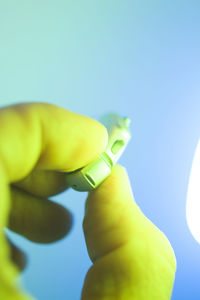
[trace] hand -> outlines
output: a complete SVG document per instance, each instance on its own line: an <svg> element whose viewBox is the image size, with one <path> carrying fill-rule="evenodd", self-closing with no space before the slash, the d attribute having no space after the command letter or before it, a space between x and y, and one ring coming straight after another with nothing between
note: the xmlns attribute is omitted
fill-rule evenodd
<svg viewBox="0 0 200 300"><path fill-rule="evenodd" d="M84 166L97 157L106 147L108 138L106 129L103 125L92 119L69 111L55 105L40 103L29 103L10 106L0 109L0 220L0 299L9 300L26 300L31 298L16 287L14 280L19 270L25 266L25 255L7 240L3 230L5 226L33 241L41 243L47 243L58 240L66 235L71 227L71 214L66 209L46 198L64 191L68 188L65 183L65 172L69 172ZM170 299L176 268L176 262L173 250L167 239L143 214L134 201L127 173L123 167L116 165L111 174L96 190L89 193L86 203L86 208L83 226L88 252L93 264L86 276L82 292L82 300L113 299L158 300L166 300Z"/></svg>

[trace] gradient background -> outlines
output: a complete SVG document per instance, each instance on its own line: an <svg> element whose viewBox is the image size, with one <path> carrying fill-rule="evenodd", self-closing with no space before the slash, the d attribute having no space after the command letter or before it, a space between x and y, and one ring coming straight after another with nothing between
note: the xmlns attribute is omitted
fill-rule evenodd
<svg viewBox="0 0 200 300"><path fill-rule="evenodd" d="M0 106L22 102L39 101L57 104L68 109L98 119L104 112L113 111L132 118L132 129L133 137L125 153L119 163L127 168L136 200L145 214L166 234L175 251L177 259L177 273L172 298L174 300L196 300L200 298L200 246L193 238L187 226L185 211L188 182L194 153L200 134L200 0L151 0L123 0L79 1L43 0L25 1L0 0ZM13 240L29 254L29 265L22 275L25 289L39 300L62 300L66 299L79 300L85 274L91 265L87 252L82 231L82 222L84 210L84 204L87 194L71 190L52 198L70 209L74 216L74 223L71 233L62 241L49 245L36 245L12 233Z"/></svg>

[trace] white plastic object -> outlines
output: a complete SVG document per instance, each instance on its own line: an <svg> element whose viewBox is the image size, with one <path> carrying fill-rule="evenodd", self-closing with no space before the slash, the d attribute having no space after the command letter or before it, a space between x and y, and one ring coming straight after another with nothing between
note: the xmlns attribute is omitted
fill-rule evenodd
<svg viewBox="0 0 200 300"><path fill-rule="evenodd" d="M97 188L111 173L113 167L117 162L124 151L127 145L131 138L130 129L129 127L131 122L129 118L120 116L115 114L110 114L110 126L106 126L108 130L109 136L108 143L106 148L104 152L96 159L90 163L86 166L82 168L66 174L66 182L69 186L78 191L91 191ZM107 120L109 124L109 115L106 115L104 121Z"/></svg>

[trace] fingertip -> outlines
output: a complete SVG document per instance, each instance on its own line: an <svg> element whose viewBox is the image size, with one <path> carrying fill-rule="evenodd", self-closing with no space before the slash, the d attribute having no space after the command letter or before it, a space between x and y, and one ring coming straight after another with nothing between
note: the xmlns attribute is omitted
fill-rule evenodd
<svg viewBox="0 0 200 300"><path fill-rule="evenodd" d="M91 197L101 197L102 199L107 198L111 198L109 199L116 198L116 196L121 196L121 199L128 199L133 198L133 195L130 180L128 174L127 169L121 165L117 164L112 168L112 171L110 175L94 190L90 193Z"/></svg>
<svg viewBox="0 0 200 300"><path fill-rule="evenodd" d="M94 119L91 119L93 127L94 129L95 127L95 131L94 133L97 138L97 142L99 147L99 154L101 154L105 149L108 143L109 136L107 128L101 123L98 121Z"/></svg>
<svg viewBox="0 0 200 300"><path fill-rule="evenodd" d="M107 146L109 137L107 129L104 125L96 120L86 116L80 115L73 113L77 117L78 116L76 126L73 127L74 135L75 137L72 142L76 142L77 146L73 151L71 149L71 155L69 155L69 159L66 164L69 168L60 168L59 171L66 172L72 172L87 165L99 157L106 148Z"/></svg>
<svg viewBox="0 0 200 300"><path fill-rule="evenodd" d="M115 172L119 175L117 176L123 176L128 177L128 173L126 167L123 166L119 164L116 164L113 168L113 172Z"/></svg>

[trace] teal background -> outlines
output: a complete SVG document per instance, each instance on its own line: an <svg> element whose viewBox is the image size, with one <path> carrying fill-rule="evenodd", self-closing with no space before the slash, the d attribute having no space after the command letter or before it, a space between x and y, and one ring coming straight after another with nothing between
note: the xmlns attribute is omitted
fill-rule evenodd
<svg viewBox="0 0 200 300"><path fill-rule="evenodd" d="M196 0L178 0L98 1L44 1L0 0L0 106L22 102L39 101L57 104L71 110L98 119L104 112L113 111L132 118L132 130L133 138L119 163L126 167L129 174L136 201L148 218L166 234L174 249L177 259L177 273L172 298L174 300L196 300L200 298L200 246L193 238L187 226L185 212L187 188L194 153L200 134L200 3ZM82 231L84 204L87 194L70 190L52 198L70 209L74 216L74 223L71 233L61 241L47 246L32 243L14 234L10 234L17 244L29 254L29 263L27 268L22 274L24 288L39 300L62 300L66 299L79 300L85 274L91 265L87 252Z"/></svg>

